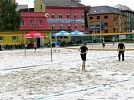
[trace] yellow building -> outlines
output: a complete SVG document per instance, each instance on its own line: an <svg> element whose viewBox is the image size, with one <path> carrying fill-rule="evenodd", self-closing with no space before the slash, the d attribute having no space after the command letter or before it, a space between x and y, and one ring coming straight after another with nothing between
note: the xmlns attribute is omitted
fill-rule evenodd
<svg viewBox="0 0 134 100"><path fill-rule="evenodd" d="M1 48L8 49L8 47L12 48L12 49L17 47L18 48L22 48L23 46L23 49L25 44L33 46L32 45L32 44L35 40L35 38L25 38L24 35L25 34L29 32L19 31L17 32L0 32L0 50ZM39 47L43 47L49 43L50 39L49 33L47 32L48 33L45 32L46 35L47 33L48 37L47 38L45 37L46 38L40 37L42 38L37 38L38 41L36 41L40 44ZM43 33L45 33L43 32L41 32Z"/></svg>
<svg viewBox="0 0 134 100"><path fill-rule="evenodd" d="M14 45L15 43L15 45L24 43L23 32L0 32L0 45Z"/></svg>
<svg viewBox="0 0 134 100"><path fill-rule="evenodd" d="M42 1L43 0L35 0L34 3L34 12L46 12L46 7Z"/></svg>

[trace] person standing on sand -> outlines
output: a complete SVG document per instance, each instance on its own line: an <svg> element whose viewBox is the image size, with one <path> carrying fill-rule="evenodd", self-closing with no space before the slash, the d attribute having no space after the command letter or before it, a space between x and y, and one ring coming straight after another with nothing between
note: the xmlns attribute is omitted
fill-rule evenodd
<svg viewBox="0 0 134 100"><path fill-rule="evenodd" d="M86 57L86 56L88 49L86 46L86 43L84 43L84 45L80 47L79 51L81 52L80 55L81 55L82 63L82 71L86 70L85 69Z"/></svg>
<svg viewBox="0 0 134 100"><path fill-rule="evenodd" d="M102 47L105 48L105 41L102 42Z"/></svg>
<svg viewBox="0 0 134 100"><path fill-rule="evenodd" d="M37 47L37 42L35 41L33 45L35 50L34 53L36 51Z"/></svg>
<svg viewBox="0 0 134 100"><path fill-rule="evenodd" d="M121 56L122 54L122 61L124 61L124 57L125 47L124 43L121 41L118 45L118 58L120 62Z"/></svg>

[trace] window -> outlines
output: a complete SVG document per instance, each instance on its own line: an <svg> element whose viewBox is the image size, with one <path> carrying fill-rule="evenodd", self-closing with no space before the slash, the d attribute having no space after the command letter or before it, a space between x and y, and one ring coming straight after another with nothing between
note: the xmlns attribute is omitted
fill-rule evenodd
<svg viewBox="0 0 134 100"><path fill-rule="evenodd" d="M67 17L68 20L70 18L70 14L68 12Z"/></svg>
<svg viewBox="0 0 134 100"><path fill-rule="evenodd" d="M17 41L18 39L18 37L16 36L12 36L12 41Z"/></svg>
<svg viewBox="0 0 134 100"><path fill-rule="evenodd" d="M63 28L63 24L60 24L60 30L64 29Z"/></svg>
<svg viewBox="0 0 134 100"><path fill-rule="evenodd" d="M127 30L125 27L125 32Z"/></svg>
<svg viewBox="0 0 134 100"><path fill-rule="evenodd" d="M55 18L55 14L53 13L52 12L51 18L55 19L53 18Z"/></svg>
<svg viewBox="0 0 134 100"><path fill-rule="evenodd" d="M74 19L77 19L77 13L74 14Z"/></svg>
<svg viewBox="0 0 134 100"><path fill-rule="evenodd" d="M70 30L71 30L70 24L68 24L67 29Z"/></svg>
<svg viewBox="0 0 134 100"><path fill-rule="evenodd" d="M42 9L42 5L40 5L41 10Z"/></svg>
<svg viewBox="0 0 134 100"><path fill-rule="evenodd" d="M21 26L25 26L25 23L23 19L21 22Z"/></svg>
<svg viewBox="0 0 134 100"><path fill-rule="evenodd" d="M114 33L117 32L116 28L113 28Z"/></svg>
<svg viewBox="0 0 134 100"><path fill-rule="evenodd" d="M59 18L62 19L63 17L62 13L61 15L60 13Z"/></svg>
<svg viewBox="0 0 134 100"><path fill-rule="evenodd" d="M85 25L83 23L82 26L83 30L85 27Z"/></svg>
<svg viewBox="0 0 134 100"><path fill-rule="evenodd" d="M4 41L4 36L0 36L0 41Z"/></svg>
<svg viewBox="0 0 134 100"><path fill-rule="evenodd" d="M84 14L82 12L81 17L81 19L84 19Z"/></svg>
<svg viewBox="0 0 134 100"><path fill-rule="evenodd" d="M90 20L93 20L93 17L89 17Z"/></svg>
<svg viewBox="0 0 134 100"><path fill-rule="evenodd" d="M114 21L118 21L118 16L116 15L114 15Z"/></svg>
<svg viewBox="0 0 134 100"><path fill-rule="evenodd" d="M97 19L100 19L100 16L97 16Z"/></svg>
<svg viewBox="0 0 134 100"><path fill-rule="evenodd" d="M105 22L104 25L107 29L108 26L108 22Z"/></svg>
<svg viewBox="0 0 134 100"><path fill-rule="evenodd" d="M104 19L108 19L108 16L104 16Z"/></svg>
<svg viewBox="0 0 134 100"><path fill-rule="evenodd" d="M55 24L53 24L51 28L52 28L53 31L55 28Z"/></svg>
<svg viewBox="0 0 134 100"><path fill-rule="evenodd" d="M34 26L34 24L35 24L33 20L30 21L30 26Z"/></svg>
<svg viewBox="0 0 134 100"><path fill-rule="evenodd" d="M75 29L77 29L77 24L75 24Z"/></svg>
<svg viewBox="0 0 134 100"><path fill-rule="evenodd" d="M42 26L42 20L39 21L39 26Z"/></svg>
<svg viewBox="0 0 134 100"><path fill-rule="evenodd" d="M108 30L105 30L105 33L108 33Z"/></svg>

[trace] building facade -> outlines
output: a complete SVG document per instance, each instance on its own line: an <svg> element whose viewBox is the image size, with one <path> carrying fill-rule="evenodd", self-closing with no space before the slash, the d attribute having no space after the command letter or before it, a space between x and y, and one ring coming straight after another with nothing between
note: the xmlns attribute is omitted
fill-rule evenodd
<svg viewBox="0 0 134 100"><path fill-rule="evenodd" d="M95 7L92 7L89 11L87 21L88 19L89 32L92 33L117 33L126 32L126 17L119 9L107 6L99 6Z"/></svg>
<svg viewBox="0 0 134 100"><path fill-rule="evenodd" d="M126 31L129 32L134 32L134 11L130 10L120 10L127 16L126 25Z"/></svg>
<svg viewBox="0 0 134 100"><path fill-rule="evenodd" d="M47 21L46 18L43 12L22 12L20 13L22 18L21 24L20 27L21 32L22 31L42 31L47 30L47 23L46 25Z"/></svg>
<svg viewBox="0 0 134 100"><path fill-rule="evenodd" d="M126 25L126 31L129 32L134 32L134 10L133 10L127 6L125 5L118 4L116 7L121 10L121 12L125 15L126 15L127 18L126 23L127 27Z"/></svg>
<svg viewBox="0 0 134 100"><path fill-rule="evenodd" d="M47 12L49 15L47 18L47 26L49 27L46 27L50 30L60 30L75 31L73 30L85 31L85 26L86 28L85 23L86 23L85 20L85 9L86 11L85 7L78 7L74 8L70 7L47 7Z"/></svg>
<svg viewBox="0 0 134 100"><path fill-rule="evenodd" d="M20 9L28 9L28 5L17 5L16 11L20 11Z"/></svg>
<svg viewBox="0 0 134 100"><path fill-rule="evenodd" d="M35 0L34 3L34 12L46 12L46 6L43 0Z"/></svg>
<svg viewBox="0 0 134 100"><path fill-rule="evenodd" d="M20 30L42 30L47 31L45 30L58 31L63 30L72 31L77 30L81 31L85 31L86 28L87 30L87 21L85 19L89 9L91 8L88 6L83 5L76 0L57 0L59 1L53 0L35 0L35 7L33 12L29 12L29 10L26 11L28 12L21 12L22 20L20 28ZM33 24L33 25L30 24L34 23ZM43 23L42 24L42 25L39 24Z"/></svg>

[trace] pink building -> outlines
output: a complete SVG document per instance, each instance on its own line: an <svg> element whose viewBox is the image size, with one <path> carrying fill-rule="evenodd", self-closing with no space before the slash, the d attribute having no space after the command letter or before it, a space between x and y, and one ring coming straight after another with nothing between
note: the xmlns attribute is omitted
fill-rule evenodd
<svg viewBox="0 0 134 100"><path fill-rule="evenodd" d="M44 31L48 30L53 31L59 31L61 30L72 31L76 30L83 31L83 32L87 30L85 29L88 29L87 14L90 8L91 7L83 5L78 2L75 2L74 5L70 4L66 4L68 3L67 0L59 0L63 3L61 4L60 4L54 0L50 2L49 0L44 0L47 2L43 3L46 5L46 12L34 12L34 10L30 11L31 10L24 11L20 11L22 17L22 21L20 26L20 30L24 31L29 30L40 30ZM54 1L55 3L53 3ZM41 7L42 9L42 6Z"/></svg>
<svg viewBox="0 0 134 100"><path fill-rule="evenodd" d="M85 19L86 17L85 18L87 11L88 13L89 7L47 7L47 12L49 15L47 18L47 29L52 30L64 30L75 31L73 30L85 31L86 27L87 27L86 24L87 23Z"/></svg>
<svg viewBox="0 0 134 100"><path fill-rule="evenodd" d="M44 13L42 12L21 12L22 22L21 20L20 30L24 31L39 30L43 30L41 31L46 30L47 30L47 23L46 25L47 21L47 20Z"/></svg>

